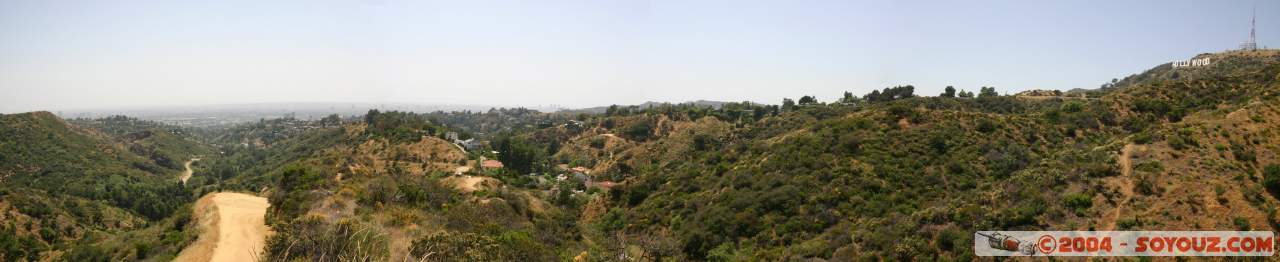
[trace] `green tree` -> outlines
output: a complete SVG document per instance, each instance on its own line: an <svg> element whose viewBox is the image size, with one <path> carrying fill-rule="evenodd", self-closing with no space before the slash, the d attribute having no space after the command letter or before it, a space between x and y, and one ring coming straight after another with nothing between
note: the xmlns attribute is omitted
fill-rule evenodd
<svg viewBox="0 0 1280 262"><path fill-rule="evenodd" d="M944 93L943 93L939 96L943 97L947 97L949 98L951 97L955 97L956 93L956 89L955 88L951 86L947 86L945 89Z"/></svg>
<svg viewBox="0 0 1280 262"><path fill-rule="evenodd" d="M883 91L877 90L865 95L864 99L871 102L881 102L914 97L914 86L910 85L903 86L897 86L884 88Z"/></svg>
<svg viewBox="0 0 1280 262"><path fill-rule="evenodd" d="M795 106L796 106L794 101L788 98L784 98L782 102L782 110L785 111L789 111L794 110Z"/></svg>
<svg viewBox="0 0 1280 262"><path fill-rule="evenodd" d="M605 114L607 116L612 116L616 115L619 111L619 109L617 105L616 104L608 107Z"/></svg>
<svg viewBox="0 0 1280 262"><path fill-rule="evenodd" d="M542 147L532 142L518 137L507 136L503 136L493 140L493 146L495 150L499 152L497 157L504 165L504 167L515 171L521 174L527 174L535 171L536 164L542 155L539 152L546 152Z"/></svg>
<svg viewBox="0 0 1280 262"><path fill-rule="evenodd" d="M847 91L843 93L843 96L840 101L842 103L856 103L857 101L857 97L855 96L850 92Z"/></svg>
<svg viewBox="0 0 1280 262"><path fill-rule="evenodd" d="M367 125L372 125L375 120L380 113L377 109L370 109L367 113L365 117L365 121Z"/></svg>
<svg viewBox="0 0 1280 262"><path fill-rule="evenodd" d="M812 96L802 96L799 100L799 104L802 105L814 105L818 103L816 99Z"/></svg>
<svg viewBox="0 0 1280 262"><path fill-rule="evenodd" d="M999 95L1000 94L996 91L994 87L987 87L983 86L985 87L981 87L980 92L977 97L998 97Z"/></svg>

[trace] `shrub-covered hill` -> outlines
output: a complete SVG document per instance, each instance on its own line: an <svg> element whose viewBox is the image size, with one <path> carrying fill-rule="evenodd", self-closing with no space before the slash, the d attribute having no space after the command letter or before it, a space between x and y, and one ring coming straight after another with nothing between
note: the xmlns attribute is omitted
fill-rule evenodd
<svg viewBox="0 0 1280 262"><path fill-rule="evenodd" d="M176 168L168 162L184 160L191 155L182 155L177 149L200 148L192 141L175 137L156 139L167 135L160 135L123 142L92 128L69 124L48 112L0 115L0 215L5 223L0 226L0 260L11 261L34 260L50 258L75 258L87 254L94 256L139 259L159 259L185 245L181 230L185 223L179 215L192 199L191 193L178 183L177 175L182 169L180 162ZM170 238L161 234L176 234Z"/></svg>
<svg viewBox="0 0 1280 262"><path fill-rule="evenodd" d="M920 97L911 86L892 87L860 97L847 94L839 102L823 103L809 96L777 105L726 102L718 107L671 105L617 108L601 114L545 114L526 110L422 114L372 111L360 118L329 117L315 121L285 118L202 132L217 146L187 185L198 194L218 190L255 191L271 200L267 221L277 233L268 240L263 258L286 261L341 260L391 260L616 261L852 260L857 259L970 260L974 230L1275 229L1280 179L1280 96L1280 52L1266 51L1200 55L1215 60L1210 66L1178 68L1162 65L1075 97L1003 97L992 88L935 97ZM142 129L115 128L106 135L31 116L14 125L67 129L18 135L6 147L27 139L49 147L39 154L5 156L7 175L40 163L102 162L103 175L147 177L146 167L164 170L153 155L128 149ZM444 139L452 131L488 142L467 150ZM485 159L502 160L503 168L481 168ZM116 257L153 252L106 250ZM118 203L75 195L111 208ZM142 214L130 206L121 206L120 214ZM52 164L39 170L79 170Z"/></svg>
<svg viewBox="0 0 1280 262"><path fill-rule="evenodd" d="M857 98L849 93L839 102L821 103L809 96L779 106L728 102L717 108L682 105L620 108L601 114L568 117L522 112L512 128L486 117L482 125L466 122L476 116L372 111L362 119L309 121L272 120L231 129L219 140L226 155L210 163L217 178L196 184L265 192L273 203L270 220L279 233L269 241L266 257L279 260L314 260L333 256L398 260L629 260L736 260L971 259L974 230L1276 229L1276 193L1280 193L1280 97L1280 52L1264 51L1200 55L1216 62L1204 67L1173 68L1166 64L1075 97L1001 97L992 87L958 96L921 97L909 86L893 87ZM440 139L449 129L440 120L460 128L490 131L479 138L490 142L478 150L463 151ZM503 160L505 168L485 171L476 164L482 158Z"/></svg>
<svg viewBox="0 0 1280 262"><path fill-rule="evenodd" d="M1115 149L1107 146L1118 129L1095 123L1110 122L1108 113L1092 110L1066 112L1062 118L1088 118L1082 123L1048 119L1032 114L1002 114L971 110L933 110L909 105L920 101L898 103L868 104L864 108L840 105L819 105L803 107L755 122L739 125L709 116L686 122L664 115L627 116L657 123L648 142L612 136L599 146L600 135L584 134L579 140L567 142L558 156L572 163L595 163L595 177L623 182L624 186L599 197L610 210L598 218L582 221L609 238L597 240L606 255L622 252L635 257L693 259L730 259L765 258L769 261L803 257L834 258L856 256L962 256L971 251L971 230L977 228L1033 229L1049 223L1066 224L1081 218L1059 203L1066 200L1060 195L1076 182L1118 174L1111 162ZM1042 220L1044 214L1057 216Z"/></svg>
<svg viewBox="0 0 1280 262"><path fill-rule="evenodd" d="M69 121L72 125L84 127L106 134L115 141L124 145L135 154L146 157L163 167L174 170L184 170L184 163L194 156L212 155L212 148L192 134L192 130L176 126L124 116L111 116L97 119L73 119Z"/></svg>
<svg viewBox="0 0 1280 262"><path fill-rule="evenodd" d="M1195 58L1208 58L1213 62L1207 66L1174 68L1163 65L1131 78L1139 79L1108 94L1124 118L1123 125L1127 131L1126 139L1131 145L1131 176L1115 178L1108 182L1123 188L1133 188L1129 205L1122 205L1121 212L1109 214L1119 228L1168 229L1248 229L1275 230L1280 223L1277 219L1275 195L1280 193L1280 99L1280 50L1260 50L1258 51L1203 54Z"/></svg>
<svg viewBox="0 0 1280 262"><path fill-rule="evenodd" d="M1131 76L1121 81L1117 88L1111 88L1110 99L1119 104L1121 110L1127 109L1139 113L1150 113L1153 117L1176 122L1181 116L1197 111L1212 109L1221 105L1236 106L1249 102L1265 100L1280 95L1275 81L1280 73L1280 50L1261 50L1257 51L1202 54L1192 59L1209 59L1213 62L1207 66L1174 68L1169 64L1160 65L1141 74Z"/></svg>
<svg viewBox="0 0 1280 262"><path fill-rule="evenodd" d="M540 191L507 184L522 176L500 170L483 170L477 163L481 157L494 158L493 154L477 150L467 151L440 138L452 130L430 120L437 114L370 111L363 119L338 121L323 125L320 121L270 120L231 129L220 142L225 155L210 163L211 172L193 177L194 185L260 192L272 203L266 219L276 233L268 239L263 257L273 261L418 260L424 258L449 261L544 261L569 259L578 253L562 253L582 248L560 248L578 243L571 225L576 215L548 202ZM272 130L303 130L298 132L277 132Z"/></svg>
<svg viewBox="0 0 1280 262"><path fill-rule="evenodd" d="M1280 137L1276 124L1280 71L1280 52L1268 51L1201 55L1215 60L1211 66L1173 69L1167 63L1084 98L1024 99L1004 96L932 97L850 100L839 103L799 105L775 115L746 121L715 112L645 110L631 115L598 117L573 138L562 142L552 161L589 167L594 178L621 181L623 186L600 197L608 211L598 218L579 221L608 238L594 239L602 259L624 253L631 257L723 260L816 258L842 260L863 257L898 258L964 258L970 256L973 230L1239 229L1276 227L1275 197L1265 193L1280 176L1276 158ZM531 133L530 141L549 136Z"/></svg>

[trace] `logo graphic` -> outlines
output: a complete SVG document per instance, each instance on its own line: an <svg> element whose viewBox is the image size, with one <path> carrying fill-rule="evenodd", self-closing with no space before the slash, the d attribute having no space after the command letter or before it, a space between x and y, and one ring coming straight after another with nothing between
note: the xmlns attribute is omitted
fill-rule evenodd
<svg viewBox="0 0 1280 262"><path fill-rule="evenodd" d="M1028 256L1036 254L1036 244L1020 240L1011 236L1002 234L998 232L990 233L989 235L982 232L976 232L976 234L987 238L990 247L996 249L1020 253Z"/></svg>
<svg viewBox="0 0 1280 262"><path fill-rule="evenodd" d="M1276 243L1273 232L1269 231L977 231L975 235L974 247L976 255L983 256L1269 256L1273 255Z"/></svg>

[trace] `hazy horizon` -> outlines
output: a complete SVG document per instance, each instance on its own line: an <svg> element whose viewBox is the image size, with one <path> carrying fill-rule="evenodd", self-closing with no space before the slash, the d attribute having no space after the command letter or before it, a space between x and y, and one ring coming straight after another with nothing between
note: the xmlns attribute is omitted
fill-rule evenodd
<svg viewBox="0 0 1280 262"><path fill-rule="evenodd" d="M988 85L1007 93L1030 89L1095 88L1105 81L1201 53L1229 50L1247 38L1251 1L1035 2L1009 1L892 3L888 2L807 1L799 4L758 1L543 2L501 1L483 3L368 1L354 2L194 2L0 1L0 68L0 112L51 111L102 108L271 103L345 103L585 108L603 105L704 100L778 103L781 99L812 95L829 102L846 90L859 95L888 86L914 84L919 95L936 95L948 84L971 92ZM1259 0L1257 6L1260 47L1276 41L1278 4Z"/></svg>

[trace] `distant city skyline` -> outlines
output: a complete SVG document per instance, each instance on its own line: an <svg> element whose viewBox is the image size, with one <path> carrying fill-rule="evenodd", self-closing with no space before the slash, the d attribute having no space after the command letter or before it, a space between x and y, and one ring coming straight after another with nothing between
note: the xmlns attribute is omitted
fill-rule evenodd
<svg viewBox="0 0 1280 262"><path fill-rule="evenodd" d="M1257 47L1274 46L1280 39L1280 3L1269 1L916 1L424 1L211 1L41 1L5 0L0 3L0 113L166 106L304 102L586 108L605 105L704 100L772 103L809 94L829 103L846 91L860 95L889 86L914 84L917 95L935 96L949 85L971 92L990 85L1005 93L1034 89L1096 88L1107 81L1201 53L1231 50L1250 38L1251 13L1257 6Z"/></svg>

